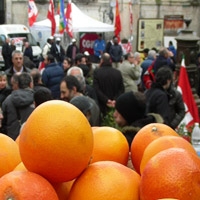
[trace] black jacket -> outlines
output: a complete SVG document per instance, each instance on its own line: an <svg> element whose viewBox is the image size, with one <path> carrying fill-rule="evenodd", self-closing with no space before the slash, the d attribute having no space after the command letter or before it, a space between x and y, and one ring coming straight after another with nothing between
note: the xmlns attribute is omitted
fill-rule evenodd
<svg viewBox="0 0 200 200"><path fill-rule="evenodd" d="M33 95L34 93L32 89L28 88L26 89L20 89L12 91L12 92L4 101L2 105L3 116L4 116L2 124L3 133L7 134L10 137L15 140L17 137L19 133L21 126L27 119L34 109L34 107L33 100L34 102Z"/></svg>
<svg viewBox="0 0 200 200"><path fill-rule="evenodd" d="M174 129L176 128L184 117L185 115L185 108L181 93L174 87L172 86L167 90L168 94L169 104L170 109L169 126Z"/></svg>
<svg viewBox="0 0 200 200"><path fill-rule="evenodd" d="M72 59L74 58L72 58L73 50L74 45L76 49L76 54L79 53L79 47L78 49L77 45L70 44L72 45L69 45L66 52L66 56Z"/></svg>
<svg viewBox="0 0 200 200"><path fill-rule="evenodd" d="M146 99L147 105L147 112L145 113L156 113L161 115L164 120L164 123L168 125L170 124L170 112L169 101L167 93L160 84L156 83L153 83L150 89L145 92Z"/></svg>
<svg viewBox="0 0 200 200"><path fill-rule="evenodd" d="M4 43L2 47L2 55L4 60L5 68L6 69L8 69L12 64L12 55L11 57L12 50L9 44L8 43Z"/></svg>
<svg viewBox="0 0 200 200"><path fill-rule="evenodd" d="M60 44L60 53L58 49L59 48L57 48L55 43L53 43L51 47L50 52L54 57L58 63L62 63L64 59L65 53L65 52L62 46Z"/></svg>
<svg viewBox="0 0 200 200"><path fill-rule="evenodd" d="M108 99L113 100L115 100L118 96L124 92L124 90L123 79L120 71L114 68L112 68L111 64L107 65L103 63L101 67L94 70L93 77L93 86L96 92L100 108L101 111L104 115L107 111L107 107L106 104L108 100Z"/></svg>
<svg viewBox="0 0 200 200"><path fill-rule="evenodd" d="M7 76L8 85L12 87L11 80L11 79L15 72L14 71L13 67L10 67L10 68L5 71L5 72ZM24 66L22 71L25 72L26 72L30 73L31 71L29 68L25 67Z"/></svg>

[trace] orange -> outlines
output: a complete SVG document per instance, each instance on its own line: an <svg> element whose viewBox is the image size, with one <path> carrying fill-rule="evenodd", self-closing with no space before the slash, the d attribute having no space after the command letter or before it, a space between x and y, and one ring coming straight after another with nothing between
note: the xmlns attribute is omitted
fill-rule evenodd
<svg viewBox="0 0 200 200"><path fill-rule="evenodd" d="M140 170L140 165L143 155L145 149L149 143L158 138L165 135L171 135L178 136L178 135L173 129L168 126L164 124L158 123L152 123L150 124L149 124L140 129L133 139L131 146L131 158L133 165L135 169L139 174Z"/></svg>
<svg viewBox="0 0 200 200"><path fill-rule="evenodd" d="M90 164L89 166L75 181L70 191L68 200L107 200L139 200L139 192L140 176L136 172L125 166L119 163L112 161L100 161Z"/></svg>
<svg viewBox="0 0 200 200"><path fill-rule="evenodd" d="M93 145L93 135L91 127L87 119L78 108L69 103L59 100L52 100L44 103L37 107L31 114L25 124L20 134L19 147L22 160L26 168L30 171L40 174L51 182L66 182L74 179L87 167L92 155Z"/></svg>
<svg viewBox="0 0 200 200"><path fill-rule="evenodd" d="M124 165L126 165L128 161L129 151L129 146L127 141L124 135L118 130L114 128L110 127L100 127L93 129L94 143L92 158L91 162L102 161L110 160L111 161L115 161L120 163Z"/></svg>
<svg viewBox="0 0 200 200"><path fill-rule="evenodd" d="M200 189L199 185L200 181L200 160L198 156L181 148L170 148L165 150L164 150L152 157L149 161L145 167L143 172L141 176L140 193L140 200L155 200L165 198L173 198L183 200L199 200L200 196Z"/></svg>
<svg viewBox="0 0 200 200"><path fill-rule="evenodd" d="M26 167L24 166L23 162L20 162L14 169L14 171L27 171Z"/></svg>
<svg viewBox="0 0 200 200"><path fill-rule="evenodd" d="M7 173L12 171L21 161L19 150L19 148L15 141L8 136L3 134L0 134L0 169L0 177Z"/></svg>
<svg viewBox="0 0 200 200"><path fill-rule="evenodd" d="M37 174L31 172L25 171L13 171L9 173L0 178L0 199L3 200L9 200L7 199L14 200L34 200L32 199L39 200L58 200L57 194L51 184L45 179L41 176Z"/></svg>
<svg viewBox="0 0 200 200"><path fill-rule="evenodd" d="M140 172L141 174L145 166L150 159L152 157L161 151L170 148L175 147L182 148L192 153L196 154L196 152L192 145L186 140L181 137L173 136L163 136L151 142L146 148L144 152L140 166Z"/></svg>
<svg viewBox="0 0 200 200"><path fill-rule="evenodd" d="M70 190L73 184L74 180L72 180L72 181L60 183L53 183L52 185L54 188L56 192L59 199L60 200L67 200L69 195Z"/></svg>

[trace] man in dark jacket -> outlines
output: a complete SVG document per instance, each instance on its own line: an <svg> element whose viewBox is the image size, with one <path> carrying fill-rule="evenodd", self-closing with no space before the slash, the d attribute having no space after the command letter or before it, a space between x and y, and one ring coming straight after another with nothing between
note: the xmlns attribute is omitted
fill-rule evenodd
<svg viewBox="0 0 200 200"><path fill-rule="evenodd" d="M6 38L6 40L2 47L2 54L4 61L4 70L9 69L7 68L11 67L12 63L12 58L11 56L12 50L9 44L10 40L10 38Z"/></svg>
<svg viewBox="0 0 200 200"><path fill-rule="evenodd" d="M155 113L159 114L163 117L164 121L165 124L170 125L170 108L168 100L167 89L169 89L170 86L172 81L172 71L166 66L162 66L157 72L155 78L155 82L153 82L150 89L145 92L147 103L147 113Z"/></svg>
<svg viewBox="0 0 200 200"><path fill-rule="evenodd" d="M31 46L27 40L24 44L24 56L28 57L32 62L33 60L33 51Z"/></svg>
<svg viewBox="0 0 200 200"><path fill-rule="evenodd" d="M112 62L113 67L118 68L119 68L119 65L122 60L123 52L121 45L118 44L118 38L116 37L115 36L113 40L114 44L112 45L111 45L109 54L110 54Z"/></svg>
<svg viewBox="0 0 200 200"><path fill-rule="evenodd" d="M93 86L96 92L101 112L105 116L109 109L109 107L113 107L116 99L119 95L123 93L124 91L123 79L120 71L112 67L110 60L110 56L108 53L104 53L101 58L100 63L100 68L95 69L93 75Z"/></svg>
<svg viewBox="0 0 200 200"><path fill-rule="evenodd" d="M64 71L62 67L56 63L54 58L53 55L49 54L48 54L45 59L44 61L46 66L42 74L42 81L45 86L51 90L53 98L55 99L59 99L60 97L60 83L64 76Z"/></svg>
<svg viewBox="0 0 200 200"><path fill-rule="evenodd" d="M2 105L3 116L4 116L2 124L3 126L2 128L4 133L11 137L11 138L15 140L19 134L19 133L21 126L27 119L34 109L33 99L33 95L34 93L32 89L33 88L33 84L32 79L29 73L23 72L22 73L18 75L18 85L19 89L15 90L13 90L11 94L6 98Z"/></svg>
<svg viewBox="0 0 200 200"><path fill-rule="evenodd" d="M184 117L185 115L185 108L182 96L180 92L171 84L168 90L167 91L169 102L170 111L169 126L174 129L178 126Z"/></svg>
<svg viewBox="0 0 200 200"><path fill-rule="evenodd" d="M65 51L61 44L60 45L61 40L60 38L56 38L56 42L54 43L52 43L50 51L50 55L51 54L55 57L56 61L60 64L63 62L65 54Z"/></svg>
<svg viewBox="0 0 200 200"><path fill-rule="evenodd" d="M20 72L20 73L22 72L26 72L30 73L31 70L23 65L23 53L21 51L17 50L15 50L14 52L13 50L12 56L12 60L13 66L6 70L5 72L7 76L8 85L11 86L12 86L11 82L11 78L15 73Z"/></svg>
<svg viewBox="0 0 200 200"><path fill-rule="evenodd" d="M72 40L72 44L69 45L66 51L66 56L72 59L73 64L74 63L76 55L79 53L79 49L76 43L76 39L74 37Z"/></svg>
<svg viewBox="0 0 200 200"><path fill-rule="evenodd" d="M159 54L154 63L153 70L154 68L154 73L156 74L159 69L163 66L168 66L168 68L170 68L173 72L175 69L175 65L173 61L170 57L170 51L166 48L162 47L164 48L162 48L159 50Z"/></svg>

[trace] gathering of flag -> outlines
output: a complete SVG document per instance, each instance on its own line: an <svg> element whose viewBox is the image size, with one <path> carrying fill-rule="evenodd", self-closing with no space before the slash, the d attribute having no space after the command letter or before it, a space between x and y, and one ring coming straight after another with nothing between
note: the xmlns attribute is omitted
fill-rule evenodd
<svg viewBox="0 0 200 200"><path fill-rule="evenodd" d="M29 0L28 5L28 12L29 26L31 27L33 25L37 18L38 12L38 10L34 1L35 0Z"/></svg>
<svg viewBox="0 0 200 200"><path fill-rule="evenodd" d="M66 30L68 34L72 39L73 37L72 22L72 18L71 14L72 16L72 11L71 0L69 0L67 6L66 17L67 21Z"/></svg>
<svg viewBox="0 0 200 200"><path fill-rule="evenodd" d="M60 34L64 33L64 31L66 27L66 20L64 10L64 0L59 0L59 7L58 5L59 11L59 32Z"/></svg>
<svg viewBox="0 0 200 200"><path fill-rule="evenodd" d="M50 0L49 7L47 15L47 17L51 22L51 35L53 36L55 34L56 30L56 23L54 15L54 4L53 0Z"/></svg>
<svg viewBox="0 0 200 200"><path fill-rule="evenodd" d="M119 39L119 35L121 31L121 22L119 9L118 0L116 0L116 9L115 14L116 12L115 17L115 26L114 24L115 28L115 37L116 35Z"/></svg>
<svg viewBox="0 0 200 200"><path fill-rule="evenodd" d="M185 65L185 60L183 57L182 59L179 76L178 87L177 86L178 91L180 91L182 95L185 107L185 116L181 123L185 124L187 126L185 127L192 126L195 122L199 122L198 109L198 108L194 99L190 85L190 84L187 72Z"/></svg>

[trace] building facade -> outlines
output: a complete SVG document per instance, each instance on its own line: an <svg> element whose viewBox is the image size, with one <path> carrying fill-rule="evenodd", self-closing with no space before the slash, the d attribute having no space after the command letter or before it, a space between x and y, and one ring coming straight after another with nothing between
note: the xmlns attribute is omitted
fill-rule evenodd
<svg viewBox="0 0 200 200"><path fill-rule="evenodd" d="M200 36L200 25L198 21L200 14L200 0L131 0L131 6L133 18L133 22L130 26L130 7L129 0L118 0L122 27L122 30L120 35L122 40L124 38L131 40L133 48L133 50L136 50L136 46L138 34L138 19L156 18L161 19L166 15L183 15L184 19L193 19L189 27L194 31L197 36ZM100 21L110 24L112 24L114 20L115 10L115 0L73 0L72 2L76 4L84 13ZM20 23L28 26L28 0L0 0L0 24L16 24ZM45 19L48 11L49 0L35 0L39 12L37 20L38 21ZM106 33L105 36L107 40L112 37L114 33ZM55 0L55 8L56 8L59 0ZM131 27L132 25L132 33L131 31ZM65 1L67 4L67 0Z"/></svg>

